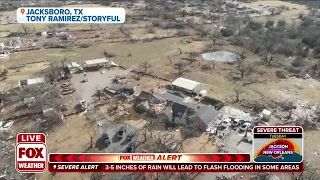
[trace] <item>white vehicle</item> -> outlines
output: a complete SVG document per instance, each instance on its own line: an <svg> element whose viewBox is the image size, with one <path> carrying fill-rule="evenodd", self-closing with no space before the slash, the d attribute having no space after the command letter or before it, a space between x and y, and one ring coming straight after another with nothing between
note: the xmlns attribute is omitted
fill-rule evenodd
<svg viewBox="0 0 320 180"><path fill-rule="evenodd" d="M225 128L229 126L230 126L231 120L230 118L227 118L223 120L221 124L221 126Z"/></svg>
<svg viewBox="0 0 320 180"><path fill-rule="evenodd" d="M241 121L244 121L238 118L237 118L235 119L231 122L231 124L234 128L235 127L240 125L241 123Z"/></svg>
<svg viewBox="0 0 320 180"><path fill-rule="evenodd" d="M238 128L243 131L244 131L248 130L251 126L251 123L247 122L244 123Z"/></svg>

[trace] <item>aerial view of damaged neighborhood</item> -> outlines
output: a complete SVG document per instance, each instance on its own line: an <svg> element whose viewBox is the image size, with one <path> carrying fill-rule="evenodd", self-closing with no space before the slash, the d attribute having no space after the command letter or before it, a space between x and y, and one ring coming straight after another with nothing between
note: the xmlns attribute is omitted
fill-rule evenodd
<svg viewBox="0 0 320 180"><path fill-rule="evenodd" d="M132 179L137 180L198 180L250 180L320 180L320 0L128 0L73 1L65 0L0 0L0 179L9 180L41 179L72 180ZM15 168L15 153L16 135L21 132L42 133L47 134L47 145L49 153L131 153L135 152L164 153L252 153L252 128L256 126L293 126L302 126L304 130L304 147L305 171L301 173L117 173L65 173L19 174ZM16 10L20 7L123 7L126 11L126 21L122 24L20 24L16 22Z"/></svg>

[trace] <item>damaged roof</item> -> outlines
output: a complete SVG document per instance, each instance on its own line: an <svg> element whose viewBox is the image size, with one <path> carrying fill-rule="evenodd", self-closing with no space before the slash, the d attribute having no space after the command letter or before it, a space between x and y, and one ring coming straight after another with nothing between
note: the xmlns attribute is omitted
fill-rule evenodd
<svg viewBox="0 0 320 180"><path fill-rule="evenodd" d="M166 100L160 96L158 95L153 94L145 91L141 91L139 94L139 95L136 100L137 102L138 103L143 101L147 101L152 104L161 104L166 102Z"/></svg>
<svg viewBox="0 0 320 180"><path fill-rule="evenodd" d="M142 107L146 110L149 110L150 108L148 101L145 101L137 105L138 108Z"/></svg>
<svg viewBox="0 0 320 180"><path fill-rule="evenodd" d="M215 118L218 114L218 112L214 107L210 105L205 105L207 106L202 106L197 110L196 114L191 116L190 118L192 118L192 116L196 116L201 117L199 118L203 120L202 121L208 125L211 121L215 119Z"/></svg>
<svg viewBox="0 0 320 180"><path fill-rule="evenodd" d="M197 109L199 106L198 105L186 102L185 102L184 98L180 97L169 92L165 92L161 94L159 94L159 96L168 101L169 101L185 106L192 109Z"/></svg>

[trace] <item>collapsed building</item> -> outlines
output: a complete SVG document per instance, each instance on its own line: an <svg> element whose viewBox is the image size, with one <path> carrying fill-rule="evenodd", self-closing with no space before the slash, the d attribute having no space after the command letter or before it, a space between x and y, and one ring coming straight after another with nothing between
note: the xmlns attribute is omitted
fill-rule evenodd
<svg viewBox="0 0 320 180"><path fill-rule="evenodd" d="M106 90L106 91L111 93L114 94L122 94L128 96L130 96L134 94L136 90L136 87L132 85L128 84L112 84L104 89Z"/></svg>
<svg viewBox="0 0 320 180"><path fill-rule="evenodd" d="M146 112L150 115L159 119L159 120L171 122L176 124L189 125L195 124L203 131L205 131L210 123L215 119L218 114L217 110L213 106L209 105L200 105L186 101L186 99L182 97L176 95L169 92L167 92L160 94L153 94L148 92L142 91L136 98L135 103L137 111L141 113Z"/></svg>

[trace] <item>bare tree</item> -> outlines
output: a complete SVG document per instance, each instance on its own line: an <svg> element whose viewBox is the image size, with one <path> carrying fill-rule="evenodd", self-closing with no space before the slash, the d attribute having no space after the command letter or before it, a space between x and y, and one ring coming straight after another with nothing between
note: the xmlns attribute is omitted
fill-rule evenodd
<svg viewBox="0 0 320 180"><path fill-rule="evenodd" d="M295 108L292 102L286 101L288 102L284 102L282 106L283 109L288 112L288 114L287 119L291 119L292 113L294 108Z"/></svg>
<svg viewBox="0 0 320 180"><path fill-rule="evenodd" d="M167 58L170 62L171 65L172 63L172 59L170 55L168 55Z"/></svg>
<svg viewBox="0 0 320 180"><path fill-rule="evenodd" d="M60 109L62 104L60 99L60 95L59 90L55 87L45 85L33 91L30 92L38 95L37 100L37 102L41 108L46 107L46 106L55 109ZM35 94L34 96L36 96Z"/></svg>
<svg viewBox="0 0 320 180"><path fill-rule="evenodd" d="M64 63L67 61L67 57L65 57L62 59L61 60L62 67L65 67Z"/></svg>
<svg viewBox="0 0 320 180"><path fill-rule="evenodd" d="M147 134L148 130L147 126L145 126L140 130L142 131L140 131L142 135L144 138L143 142L146 142L147 140Z"/></svg>
<svg viewBox="0 0 320 180"><path fill-rule="evenodd" d="M235 94L235 102L239 102L240 99L239 98L240 95L244 92L242 88L238 85L234 86L233 90Z"/></svg>
<svg viewBox="0 0 320 180"><path fill-rule="evenodd" d="M140 66L141 68L142 66L142 69L143 67L145 74L152 65L147 61L145 61L141 63Z"/></svg>
<svg viewBox="0 0 320 180"><path fill-rule="evenodd" d="M272 52L265 50L261 52L260 51L259 55L261 59L265 65L269 66L274 62L275 58L273 52Z"/></svg>
<svg viewBox="0 0 320 180"><path fill-rule="evenodd" d="M184 69L185 65L182 61L179 62L175 64L175 69L177 69L179 74L180 75L181 75Z"/></svg>
<svg viewBox="0 0 320 180"><path fill-rule="evenodd" d="M215 61L213 61L209 62L210 66L210 69L215 69Z"/></svg>
<svg viewBox="0 0 320 180"><path fill-rule="evenodd" d="M119 27L120 32L126 36L129 40L132 40L132 31L131 30L127 28L122 25Z"/></svg>
<svg viewBox="0 0 320 180"><path fill-rule="evenodd" d="M201 69L204 70L211 70L215 68L215 61L211 61L207 63L203 65L202 65Z"/></svg>
<svg viewBox="0 0 320 180"><path fill-rule="evenodd" d="M96 86L95 89L95 93L97 97L98 95L98 100L100 101L102 96L104 95L103 90L100 86Z"/></svg>
<svg viewBox="0 0 320 180"><path fill-rule="evenodd" d="M246 49L244 48L237 48L237 52L238 54L241 58L243 61L246 57L245 55L246 53Z"/></svg>
<svg viewBox="0 0 320 180"><path fill-rule="evenodd" d="M151 33L155 33L154 25L152 24L151 24L147 26L148 32Z"/></svg>
<svg viewBox="0 0 320 180"><path fill-rule="evenodd" d="M220 39L221 35L219 30L217 29L219 28L215 28L213 31L212 37L213 45L216 45L216 42Z"/></svg>
<svg viewBox="0 0 320 180"><path fill-rule="evenodd" d="M92 23L90 25L90 30L94 30L97 26L98 28L98 25L93 23Z"/></svg>
<svg viewBox="0 0 320 180"><path fill-rule="evenodd" d="M168 133L164 133L160 132L154 135L155 141L154 146L152 146L152 151L150 152L159 153L178 153L173 151L176 151L168 146L169 140L170 142L173 138L172 134Z"/></svg>
<svg viewBox="0 0 320 180"><path fill-rule="evenodd" d="M190 52L189 54L189 58L187 59L189 62L189 64L191 64L196 61L195 56L196 58L196 53L194 52Z"/></svg>
<svg viewBox="0 0 320 180"><path fill-rule="evenodd" d="M31 31L31 29L28 25L24 24L21 24L22 32L23 30L24 34L28 35Z"/></svg>
<svg viewBox="0 0 320 180"><path fill-rule="evenodd" d="M49 67L50 71L50 74L48 75L51 81L56 81L58 79L59 75L59 66L57 61L53 61L49 63L50 69Z"/></svg>
<svg viewBox="0 0 320 180"><path fill-rule="evenodd" d="M242 79L245 75L248 75L252 73L253 71L253 66L250 64L244 62L240 62L237 67L237 69L240 73Z"/></svg>
<svg viewBox="0 0 320 180"><path fill-rule="evenodd" d="M89 149L91 149L93 146L93 139L96 134L97 131L95 129L93 133L92 131L90 134L90 145Z"/></svg>
<svg viewBox="0 0 320 180"><path fill-rule="evenodd" d="M271 65L275 60L275 51L276 45L279 41L280 39L279 34L278 34L272 30L268 30L263 36L260 41L256 41L256 43L260 43L257 45L261 47L261 49L259 53L260 58L261 58L265 65Z"/></svg>
<svg viewBox="0 0 320 180"><path fill-rule="evenodd" d="M272 16L273 14L274 16L274 14L276 10L275 8L270 8L269 10Z"/></svg>

